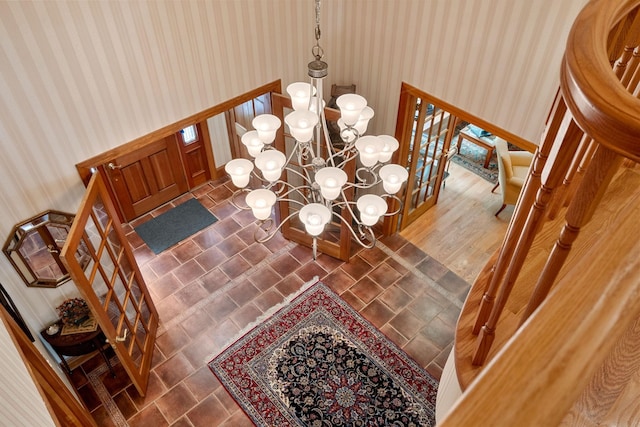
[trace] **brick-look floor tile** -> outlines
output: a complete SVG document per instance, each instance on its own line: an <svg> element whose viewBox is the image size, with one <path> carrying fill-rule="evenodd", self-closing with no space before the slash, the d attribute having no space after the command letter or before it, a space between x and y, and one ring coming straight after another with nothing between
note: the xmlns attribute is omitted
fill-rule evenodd
<svg viewBox="0 0 640 427"><path fill-rule="evenodd" d="M249 304L244 306L235 312L234 313L231 318L238 327L242 329L256 320L263 312L253 304Z"/></svg>
<svg viewBox="0 0 640 427"><path fill-rule="evenodd" d="M251 265L239 255L235 255L225 262L220 265L220 270L226 274L229 278L234 279L236 278L251 268Z"/></svg>
<svg viewBox="0 0 640 427"><path fill-rule="evenodd" d="M325 254L319 254L316 260L316 263L321 266L324 270L328 272L332 272L344 264L344 261L334 258Z"/></svg>
<svg viewBox="0 0 640 427"><path fill-rule="evenodd" d="M185 385L180 383L163 395L156 401L156 405L169 423L172 423L185 414L195 406L197 402Z"/></svg>
<svg viewBox="0 0 640 427"><path fill-rule="evenodd" d="M419 270L432 279L436 281L445 275L449 270L435 259L428 257L417 265L417 267Z"/></svg>
<svg viewBox="0 0 640 427"><path fill-rule="evenodd" d="M368 275L368 276L382 287L387 288L396 281L401 278L401 274L386 263L382 263L372 270Z"/></svg>
<svg viewBox="0 0 640 427"><path fill-rule="evenodd" d="M357 281L354 279L340 268L335 270L325 277L322 281L328 286L335 292L340 295L352 286Z"/></svg>
<svg viewBox="0 0 640 427"><path fill-rule="evenodd" d="M228 237L218 244L217 248L228 257L231 257L245 249L247 246L247 244L241 240L241 239L234 235Z"/></svg>
<svg viewBox="0 0 640 427"><path fill-rule="evenodd" d="M206 272L201 265L194 260L190 260L174 270L173 269L173 274L183 283L189 283L201 276Z"/></svg>
<svg viewBox="0 0 640 427"><path fill-rule="evenodd" d="M354 294L347 290L341 294L340 295L341 298L357 311L360 311L366 304L360 299L354 295Z"/></svg>
<svg viewBox="0 0 640 427"><path fill-rule="evenodd" d="M413 338L425 324L416 316L408 310L403 310L393 318L389 323L404 336L409 339Z"/></svg>
<svg viewBox="0 0 640 427"><path fill-rule="evenodd" d="M313 253L312 249L302 245L298 245L290 251L291 255L302 264L304 264L313 260Z"/></svg>
<svg viewBox="0 0 640 427"><path fill-rule="evenodd" d="M213 325L215 322L209 315L206 311L202 310L198 310L182 321L180 325L187 335L191 338L195 338L201 334L204 330L203 326L207 327Z"/></svg>
<svg viewBox="0 0 640 427"><path fill-rule="evenodd" d="M238 209L228 202L224 202L216 205L209 210L220 220L231 216L238 212Z"/></svg>
<svg viewBox="0 0 640 427"><path fill-rule="evenodd" d="M386 236L380 239L381 243L382 243L390 249L395 252L396 252L403 246L408 242L406 239L399 234L391 234L393 235Z"/></svg>
<svg viewBox="0 0 640 427"><path fill-rule="evenodd" d="M90 413L95 422L99 427L117 427L111 416L108 410L102 405Z"/></svg>
<svg viewBox="0 0 640 427"><path fill-rule="evenodd" d="M190 338L179 325L175 325L163 334L157 337L156 344L166 357L170 357L178 351L188 343L190 342Z"/></svg>
<svg viewBox="0 0 640 427"><path fill-rule="evenodd" d="M216 231L224 238L232 235L239 231L242 227L232 218L227 218L216 223Z"/></svg>
<svg viewBox="0 0 640 427"><path fill-rule="evenodd" d="M252 244L247 248L239 253L250 265L254 266L258 264L266 258L272 253L262 245L258 244Z"/></svg>
<svg viewBox="0 0 640 427"><path fill-rule="evenodd" d="M319 265L312 261L310 261L296 270L296 274L303 280L306 282L317 276L320 279L324 278L328 273Z"/></svg>
<svg viewBox="0 0 640 427"><path fill-rule="evenodd" d="M387 289L380 295L379 299L387 305L396 312L405 307L412 299L412 297L401 289L398 285L393 285Z"/></svg>
<svg viewBox="0 0 640 427"><path fill-rule="evenodd" d="M274 286L282 295L286 296L291 295L297 292L305 282L300 278L296 275L293 274L286 277L281 281Z"/></svg>
<svg viewBox="0 0 640 427"><path fill-rule="evenodd" d="M130 418L138 412L137 408L126 391L123 391L112 397L115 403L122 414L126 420Z"/></svg>
<svg viewBox="0 0 640 427"><path fill-rule="evenodd" d="M238 306L228 295L224 294L215 298L210 302L206 303L205 309L213 319L214 321L219 322L227 318L229 314L238 308Z"/></svg>
<svg viewBox="0 0 640 427"><path fill-rule="evenodd" d="M195 261L200 265L207 271L209 271L218 266L228 259L228 257L216 247L210 247L195 258Z"/></svg>
<svg viewBox="0 0 640 427"><path fill-rule="evenodd" d="M187 359L182 353L179 353L169 358L155 369L156 373L166 387L171 388L181 381L193 372L194 370L192 366Z"/></svg>
<svg viewBox="0 0 640 427"><path fill-rule="evenodd" d="M213 372L205 365L184 380L183 383L190 391L198 402L202 400L222 386L221 384Z"/></svg>
<svg viewBox="0 0 640 427"><path fill-rule="evenodd" d="M168 390L153 369L150 374L147 389L144 397L141 397L135 386L131 385L125 390L139 411L148 406Z"/></svg>
<svg viewBox="0 0 640 427"><path fill-rule="evenodd" d="M445 348L451 341L451 336L453 336L455 332L454 326L445 322L440 318L436 317L421 329L420 333L426 338L441 349Z"/></svg>
<svg viewBox="0 0 640 427"><path fill-rule="evenodd" d="M360 279L370 271L372 270L372 266L365 261L359 256L354 256L356 257L352 257L348 263L344 263L341 267L344 271L356 280Z"/></svg>
<svg viewBox="0 0 640 427"><path fill-rule="evenodd" d="M177 299L186 306L190 307L194 305L209 295L208 291L198 282L193 282L180 290L174 294Z"/></svg>
<svg viewBox="0 0 640 427"><path fill-rule="evenodd" d="M254 299L253 303L262 311L265 312L270 308L282 302L284 299L283 295L275 289L268 289L266 292L262 293Z"/></svg>
<svg viewBox="0 0 640 427"><path fill-rule="evenodd" d="M169 424L155 404L152 404L140 412L129 420L128 421L130 427L146 427L150 426L157 427L161 427L168 426Z"/></svg>
<svg viewBox="0 0 640 427"><path fill-rule="evenodd" d="M155 280L148 283L150 290L159 298L155 302L161 300L170 295L179 289L184 285L171 273L169 273Z"/></svg>
<svg viewBox="0 0 640 427"><path fill-rule="evenodd" d="M388 255L378 247L374 247L367 250L360 251L359 256L369 263L371 265L377 265L381 263L388 258Z"/></svg>
<svg viewBox="0 0 640 427"><path fill-rule="evenodd" d="M207 194L211 199L217 202L220 202L227 199L231 197L233 193L230 189L225 186L219 186L214 189L208 193Z"/></svg>
<svg viewBox="0 0 640 427"><path fill-rule="evenodd" d="M161 254L156 258L154 260L150 261L149 265L154 271L158 276L162 276L174 269L178 267L180 263L170 252L166 252Z"/></svg>
<svg viewBox="0 0 640 427"><path fill-rule="evenodd" d="M456 295L464 295L466 298L466 294L470 288L470 285L463 279L451 271L447 271L444 275L437 280L437 283L441 285L443 288Z"/></svg>
<svg viewBox="0 0 640 427"><path fill-rule="evenodd" d="M201 249L205 250L221 242L222 242L223 238L220 234L216 232L213 227L204 230L193 238L193 240Z"/></svg>
<svg viewBox="0 0 640 427"><path fill-rule="evenodd" d="M252 282L246 279L236 284L232 288L227 291L227 295L240 307L244 305L256 297L260 294L260 290L255 287Z"/></svg>
<svg viewBox="0 0 640 427"><path fill-rule="evenodd" d="M203 251L203 249L195 243L191 238L181 243L170 251L173 255L179 262L184 263L191 260Z"/></svg>
<svg viewBox="0 0 640 427"><path fill-rule="evenodd" d="M297 260L287 253L280 256L274 260L271 264L271 268L283 277L284 277L299 268L301 264Z"/></svg>
<svg viewBox="0 0 640 427"><path fill-rule="evenodd" d="M415 265L422 261L426 258L426 254L420 249L416 246L411 243L407 243L397 251L397 254L412 265Z"/></svg>
<svg viewBox="0 0 640 427"><path fill-rule="evenodd" d="M404 346L409 340L401 334L394 328L388 323L386 323L379 329L383 334L393 342L400 347Z"/></svg>
<svg viewBox="0 0 640 427"><path fill-rule="evenodd" d="M249 280L259 289L263 292L272 287L283 278L269 267L265 267L249 275Z"/></svg>
<svg viewBox="0 0 640 427"><path fill-rule="evenodd" d="M92 411L102 404L100 399L95 390L91 384L86 384L78 389L78 392L82 400L89 411Z"/></svg>
<svg viewBox="0 0 640 427"><path fill-rule="evenodd" d="M372 302L359 312L359 313L379 329L392 318L394 314L386 305L376 300Z"/></svg>
<svg viewBox="0 0 640 427"><path fill-rule="evenodd" d="M223 406L215 396L211 395L201 402L194 408L187 413L187 416L194 426L195 427L208 427L217 425L226 419L229 415Z"/></svg>
<svg viewBox="0 0 640 427"><path fill-rule="evenodd" d="M207 290L211 294L215 293L225 286L230 280L230 278L218 268L215 268L203 276L199 280L203 288Z"/></svg>
<svg viewBox="0 0 640 427"><path fill-rule="evenodd" d="M155 305L159 314L160 319L166 322L172 319L183 312L189 307L176 298L175 294L172 294Z"/></svg>
<svg viewBox="0 0 640 427"><path fill-rule="evenodd" d="M436 346L420 334L406 344L403 348L420 366L425 367L440 353L441 349Z"/></svg>
<svg viewBox="0 0 640 427"><path fill-rule="evenodd" d="M370 302L383 291L383 288L369 278L365 277L357 282L357 283L350 288L350 291L359 298L365 303L367 304Z"/></svg>

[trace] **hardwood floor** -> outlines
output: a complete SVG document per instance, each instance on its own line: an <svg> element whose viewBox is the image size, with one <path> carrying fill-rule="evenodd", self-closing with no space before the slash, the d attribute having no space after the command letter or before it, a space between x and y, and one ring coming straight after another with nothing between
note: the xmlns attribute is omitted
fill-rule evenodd
<svg viewBox="0 0 640 427"><path fill-rule="evenodd" d="M401 231L401 235L469 283L473 283L476 276L501 243L513 211L513 206L508 206L498 217L494 215L501 205L500 188L496 189L495 193L491 193L493 184L472 173L452 162L449 169L450 175L445 182L445 186L440 193L438 203L408 227Z"/></svg>

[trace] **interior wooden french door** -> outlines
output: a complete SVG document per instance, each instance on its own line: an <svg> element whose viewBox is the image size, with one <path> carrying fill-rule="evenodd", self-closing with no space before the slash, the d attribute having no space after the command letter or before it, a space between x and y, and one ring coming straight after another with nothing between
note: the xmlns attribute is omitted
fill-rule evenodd
<svg viewBox="0 0 640 427"><path fill-rule="evenodd" d="M103 178L98 171L91 179L60 256L74 282L94 314L101 328L139 393L144 396L147 387L149 374L158 324L158 314L125 236L115 208L110 198ZM81 244L90 257L89 263L81 264L77 258L78 249Z"/></svg>
<svg viewBox="0 0 640 427"><path fill-rule="evenodd" d="M410 86L403 84L401 94L396 133L396 137L400 143L398 163L407 168L409 172L406 190L404 194L402 213L400 221L400 229L403 229L436 203L446 174L446 164L455 151L451 149L451 142L457 119L449 110L434 98Z"/></svg>

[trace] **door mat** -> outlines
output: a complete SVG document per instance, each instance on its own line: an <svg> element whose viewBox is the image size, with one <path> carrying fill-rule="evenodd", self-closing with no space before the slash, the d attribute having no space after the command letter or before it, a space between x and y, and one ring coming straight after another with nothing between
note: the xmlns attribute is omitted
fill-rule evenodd
<svg viewBox="0 0 640 427"><path fill-rule="evenodd" d="M271 317L254 328L212 360L208 365L225 387L257 426L338 426L435 426L435 404L438 382L398 347L325 285L319 281Z"/></svg>
<svg viewBox="0 0 640 427"><path fill-rule="evenodd" d="M213 215L196 199L191 199L186 202L134 228L137 233L154 253L158 254L170 247L212 224L216 222L217 218Z"/></svg>

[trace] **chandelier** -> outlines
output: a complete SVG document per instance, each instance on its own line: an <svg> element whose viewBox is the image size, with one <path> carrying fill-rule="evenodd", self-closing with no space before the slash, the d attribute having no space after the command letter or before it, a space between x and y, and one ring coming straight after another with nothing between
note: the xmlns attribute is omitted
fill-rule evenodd
<svg viewBox="0 0 640 427"><path fill-rule="evenodd" d="M376 240L373 228L383 216L397 215L403 205L396 195L409 175L404 167L388 163L400 143L390 135L364 136L369 121L374 115L365 98L356 94L343 94L336 99L341 118L337 121L341 143L332 144L325 116L323 96L323 80L327 76L328 64L322 60L323 50L320 46L320 0L315 0L315 44L312 49L314 60L307 65L310 83L300 82L290 84L287 88L293 110L284 119L295 142L288 155L274 148L272 144L282 121L277 116L269 114L257 115L252 122L254 129L245 133L241 139L253 161L244 158L232 159L224 167L237 189L231 201L238 209L250 209L260 225L255 235L255 241L265 242L274 236L285 222L297 217L312 238L313 258L317 256L317 240L331 221L340 221L346 225L355 241L366 248L373 248ZM300 208L276 224L272 216L272 210L277 201L292 203ZM357 162L351 183L344 167L352 162ZM388 199L395 199L397 208L389 212ZM351 188L355 190L355 197L347 197L345 191ZM259 188L248 188L250 182L259 183ZM245 193L244 204L239 197Z"/></svg>

